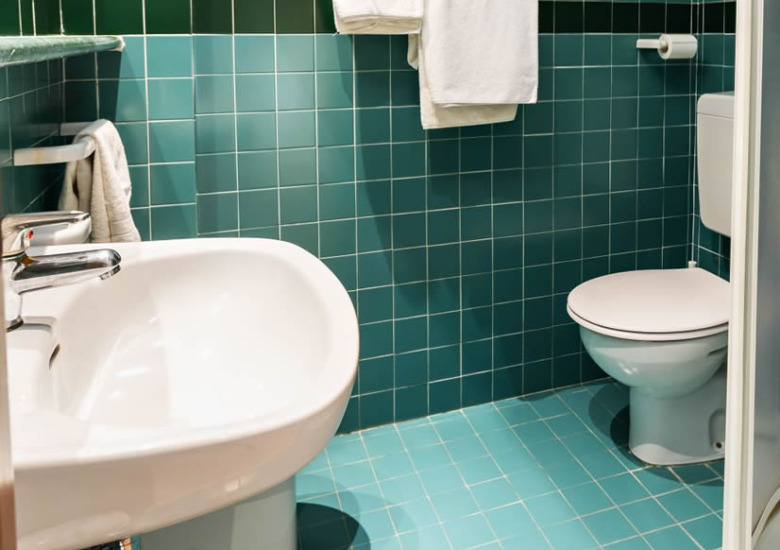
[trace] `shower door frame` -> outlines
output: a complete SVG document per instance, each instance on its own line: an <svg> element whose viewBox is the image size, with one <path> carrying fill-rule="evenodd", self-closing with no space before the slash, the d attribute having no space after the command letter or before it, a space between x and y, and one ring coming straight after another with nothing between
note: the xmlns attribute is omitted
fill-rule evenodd
<svg viewBox="0 0 780 550"><path fill-rule="evenodd" d="M726 458L723 539L724 550L746 550L752 548L752 531L773 491L780 485L780 472L773 471L761 476L761 484L754 484L757 471L780 454L780 368L773 368L775 358L780 357L780 343L776 333L780 327L780 302L780 273L780 234L772 227L780 201L780 167L772 153L780 148L780 101L780 78L777 68L780 57L780 33L775 25L763 24L780 18L780 5L764 0L739 0L737 4L735 98L735 147L732 226L731 284L733 297L729 339Z"/></svg>

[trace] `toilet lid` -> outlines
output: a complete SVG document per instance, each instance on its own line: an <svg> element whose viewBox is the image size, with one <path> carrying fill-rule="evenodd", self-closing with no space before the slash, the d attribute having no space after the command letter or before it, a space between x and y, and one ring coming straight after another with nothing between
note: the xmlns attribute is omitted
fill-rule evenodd
<svg viewBox="0 0 780 550"><path fill-rule="evenodd" d="M573 290L568 297L568 306L573 313L590 323L618 331L642 333L680 333L700 330L729 323L730 310L730 288L727 282L700 268L667 270L644 270L607 275L584 283Z"/></svg>

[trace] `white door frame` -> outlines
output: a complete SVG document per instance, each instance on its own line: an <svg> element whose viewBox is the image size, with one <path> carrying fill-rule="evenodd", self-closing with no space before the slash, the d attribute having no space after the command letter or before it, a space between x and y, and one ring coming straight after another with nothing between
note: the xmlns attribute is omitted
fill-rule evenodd
<svg viewBox="0 0 780 550"><path fill-rule="evenodd" d="M735 95L735 144L731 264L732 310L729 336L726 459L723 534L723 549L728 550L744 550L752 548L751 537L756 514L753 503L757 337L760 205L761 133L764 30L763 26L764 0L738 0L737 5Z"/></svg>

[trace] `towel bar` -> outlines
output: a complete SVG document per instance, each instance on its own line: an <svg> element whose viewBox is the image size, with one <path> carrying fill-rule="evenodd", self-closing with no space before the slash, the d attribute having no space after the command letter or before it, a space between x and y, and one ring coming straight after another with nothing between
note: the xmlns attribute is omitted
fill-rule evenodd
<svg viewBox="0 0 780 550"><path fill-rule="evenodd" d="M80 139L77 143L61 146L26 148L14 150L14 166L25 166L51 164L66 163L86 159L94 153L96 148L95 141L90 138ZM103 124L102 120L92 123L65 123L60 125L59 136L75 136L81 131L93 124Z"/></svg>

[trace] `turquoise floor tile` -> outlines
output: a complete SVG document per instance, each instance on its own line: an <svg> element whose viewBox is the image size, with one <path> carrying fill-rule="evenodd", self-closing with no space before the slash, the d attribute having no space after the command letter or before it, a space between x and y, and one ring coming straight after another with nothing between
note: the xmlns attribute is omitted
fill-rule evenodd
<svg viewBox="0 0 780 550"><path fill-rule="evenodd" d="M476 437L476 432L464 415L457 415L459 416L449 418L439 422L436 422L433 426L440 437L445 443L457 440L463 438Z"/></svg>
<svg viewBox="0 0 780 550"><path fill-rule="evenodd" d="M542 469L532 469L530 470L522 471L509 475L508 478L513 487L520 497L526 499L556 491L556 487Z"/></svg>
<svg viewBox="0 0 780 550"><path fill-rule="evenodd" d="M618 505L623 505L628 503L646 498L650 496L646 489L630 474L627 473L616 476L599 480L601 487L614 502Z"/></svg>
<svg viewBox="0 0 780 550"><path fill-rule="evenodd" d="M389 508L389 513L396 531L401 534L408 532L417 531L440 522L430 502L426 499L422 499L394 506Z"/></svg>
<svg viewBox="0 0 780 550"><path fill-rule="evenodd" d="M585 550L598 547L597 543L581 521L578 519L552 526L544 529L545 536L555 550Z"/></svg>
<svg viewBox="0 0 780 550"><path fill-rule="evenodd" d="M466 483L472 485L495 479L503 476L503 474L494 461L489 455L462 462L456 461L457 467Z"/></svg>
<svg viewBox="0 0 780 550"><path fill-rule="evenodd" d="M505 417L491 404L479 406L467 409L464 411L468 421L476 432L481 434L496 430L504 430L508 427L508 423Z"/></svg>
<svg viewBox="0 0 780 550"><path fill-rule="evenodd" d="M680 527L675 526L644 535L645 539L654 550L666 550L670 549L679 550L691 550L699 548L692 538Z"/></svg>
<svg viewBox="0 0 780 550"><path fill-rule="evenodd" d="M536 522L543 528L558 523L572 519L577 515L574 511L560 494L556 492L528 499L524 501L525 505Z"/></svg>
<svg viewBox="0 0 780 550"><path fill-rule="evenodd" d="M377 510L387 507L389 504L384 496L380 486L375 483L365 485L352 489L339 491L337 495L341 504L341 509L348 514L356 516L360 514Z"/></svg>
<svg viewBox="0 0 780 550"><path fill-rule="evenodd" d="M422 426L416 427L406 430L402 430L400 435L404 445L408 449L415 449L417 448L440 444L441 442L437 433L433 426L428 424Z"/></svg>
<svg viewBox="0 0 780 550"><path fill-rule="evenodd" d="M409 450L409 454L414 465L417 470L422 471L439 467L451 463L452 461L444 446L438 445L412 449Z"/></svg>
<svg viewBox="0 0 780 550"><path fill-rule="evenodd" d="M573 457L559 440L553 440L529 444L528 449L535 459L541 464L548 467L554 464L568 461Z"/></svg>
<svg viewBox="0 0 780 550"><path fill-rule="evenodd" d="M339 488L352 488L376 482L376 480L370 462L363 462L361 463L350 464L343 466L334 466L333 469L334 480Z"/></svg>
<svg viewBox="0 0 780 550"><path fill-rule="evenodd" d="M400 451L373 459L372 462L377 479L381 480L404 476L415 472L410 458L406 451Z"/></svg>
<svg viewBox="0 0 780 550"><path fill-rule="evenodd" d="M712 515L688 522L682 524L682 527L706 550L713 550L721 547L723 525L721 519L715 515Z"/></svg>
<svg viewBox="0 0 780 550"><path fill-rule="evenodd" d="M567 414L571 411L555 392L546 392L546 393L531 397L528 399L531 405L541 418L549 418Z"/></svg>
<svg viewBox="0 0 780 550"><path fill-rule="evenodd" d="M419 477L426 491L430 495L435 495L449 491L456 487L462 486L464 483L460 473L455 465L448 464L438 468L421 472Z"/></svg>
<svg viewBox="0 0 780 550"><path fill-rule="evenodd" d="M614 506L612 502L595 482L589 482L584 484L564 489L562 493L577 514L581 516L610 508Z"/></svg>
<svg viewBox="0 0 780 550"><path fill-rule="evenodd" d="M525 506L520 503L510 505L492 510L486 512L486 516L493 530L500 539L506 539L537 531L535 523Z"/></svg>
<svg viewBox="0 0 780 550"><path fill-rule="evenodd" d="M617 459L608 449L602 451L583 455L577 455L577 459L596 480L599 480L617 475L626 471L625 467Z"/></svg>
<svg viewBox="0 0 780 550"><path fill-rule="evenodd" d="M723 499L724 489L722 480L714 480L702 484L692 485L688 487L715 512L719 512L723 510Z"/></svg>
<svg viewBox="0 0 780 550"><path fill-rule="evenodd" d="M496 406L499 412L504 418L510 426L515 426L538 420L539 416L532 406L526 402L515 399L508 400L496 403Z"/></svg>
<svg viewBox="0 0 780 550"><path fill-rule="evenodd" d="M513 550L546 550L552 548L541 532L534 528L521 535L514 536L510 538L504 539L502 541L504 548L510 548Z"/></svg>
<svg viewBox="0 0 780 550"><path fill-rule="evenodd" d="M443 521L454 519L478 512L479 509L474 499L469 491L464 488L460 488L429 497L439 517Z"/></svg>
<svg viewBox="0 0 780 550"><path fill-rule="evenodd" d="M619 511L613 509L586 516L582 518L585 524L599 543L605 545L614 542L633 537L638 534L635 530L622 515Z"/></svg>
<svg viewBox="0 0 780 550"><path fill-rule="evenodd" d="M653 499L647 499L622 506L621 510L628 519L640 533L644 533L670 526L674 523L673 518Z"/></svg>
<svg viewBox="0 0 780 550"><path fill-rule="evenodd" d="M296 476L296 499L301 500L308 499L314 497L335 493L336 489L334 482L328 471L322 471L313 473L301 473Z"/></svg>
<svg viewBox="0 0 780 550"><path fill-rule="evenodd" d="M401 503L420 499L426 496L422 485L415 474L410 475L383 481L379 483L384 495L390 503Z"/></svg>
<svg viewBox="0 0 780 550"><path fill-rule="evenodd" d="M450 547L446 534L440 525L434 525L424 529L400 535L400 540L404 550L412 550L447 549Z"/></svg>
<svg viewBox="0 0 780 550"><path fill-rule="evenodd" d="M492 458L502 471L506 474L510 474L538 467L534 457L523 447L518 447L513 450L507 451L503 451L499 453L492 453Z"/></svg>
<svg viewBox="0 0 780 550"><path fill-rule="evenodd" d="M391 519L390 515L386 509L382 509L365 513L356 518L365 537L365 543L370 544L373 542L389 538L394 537L396 533L393 521ZM360 544L360 537L356 537L355 544Z"/></svg>
<svg viewBox="0 0 780 550"><path fill-rule="evenodd" d="M660 468L655 467L637 471L633 474L640 482L651 494L658 495L676 490L680 488L680 480L672 472L669 468Z"/></svg>
<svg viewBox="0 0 780 550"><path fill-rule="evenodd" d="M502 478L472 486L471 491L480 509L484 511L489 510L519 501L519 499L512 487L506 480Z"/></svg>
<svg viewBox="0 0 780 550"><path fill-rule="evenodd" d="M554 463L545 469L547 474L553 482L559 489L563 489L585 483L592 480L591 476L587 472L584 468L577 463L573 458L568 458ZM540 462L544 465L544 460Z"/></svg>
<svg viewBox="0 0 780 550"><path fill-rule="evenodd" d="M479 514L444 522L444 528L452 545L455 550L464 550L477 547L496 539L486 519L482 514Z"/></svg>
<svg viewBox="0 0 780 550"><path fill-rule="evenodd" d="M556 439L556 436L545 422L539 420L537 421L531 422L514 427L513 430L524 444L529 445L537 443Z"/></svg>
<svg viewBox="0 0 780 550"><path fill-rule="evenodd" d="M490 453L494 455L505 454L517 452L526 452L525 446L517 436L510 430L505 430L501 431L497 431L480 434L481 440Z"/></svg>
<svg viewBox="0 0 780 550"><path fill-rule="evenodd" d="M700 517L706 515L710 512L706 505L701 501L690 491L686 489L683 489L678 491L657 497L659 503L679 522L681 522Z"/></svg>
<svg viewBox="0 0 780 550"><path fill-rule="evenodd" d="M578 434L585 433L588 429L586 425L573 415L563 415L553 418L549 418L545 421L557 437L562 438Z"/></svg>
<svg viewBox="0 0 780 550"><path fill-rule="evenodd" d="M685 484L693 484L700 483L718 478L719 476L710 468L705 464L694 464L671 468L675 475L679 477Z"/></svg>
<svg viewBox="0 0 780 550"><path fill-rule="evenodd" d="M333 439L326 449L331 462L334 464L344 465L365 460L368 458L362 439L359 434L350 434L350 435Z"/></svg>
<svg viewBox="0 0 780 550"><path fill-rule="evenodd" d="M476 435L472 435L452 441L445 442L445 448L455 462L465 461L484 456L488 454L487 450L480 440Z"/></svg>
<svg viewBox="0 0 780 550"><path fill-rule="evenodd" d="M373 429L362 432L362 436L364 444L370 457L374 458L397 452L404 451L403 443L398 432L393 425Z"/></svg>
<svg viewBox="0 0 780 550"><path fill-rule="evenodd" d="M617 542L604 547L610 550L648 550L652 548L643 538L639 537L632 538Z"/></svg>
<svg viewBox="0 0 780 550"><path fill-rule="evenodd" d="M626 393L611 383L601 382L521 399L512 399L337 437L298 475L296 491L299 504L299 536L301 549L351 548L357 550L429 550L466 548L526 550L594 548L654 549L718 548L722 521L713 512L722 510L722 462L676 468L647 468L609 435L616 413L622 411Z"/></svg>
<svg viewBox="0 0 780 550"><path fill-rule="evenodd" d="M297 510L298 530L307 530L326 523L332 523L340 508L339 497L335 494L314 498L302 503L298 503Z"/></svg>
<svg viewBox="0 0 780 550"><path fill-rule="evenodd" d="M584 433L580 433L560 438L562 442L573 455L578 457L589 454L603 452L605 449L604 443L589 432Z"/></svg>

